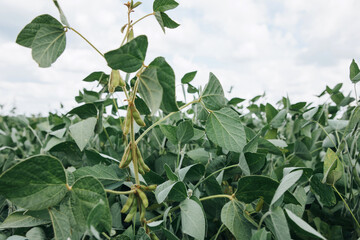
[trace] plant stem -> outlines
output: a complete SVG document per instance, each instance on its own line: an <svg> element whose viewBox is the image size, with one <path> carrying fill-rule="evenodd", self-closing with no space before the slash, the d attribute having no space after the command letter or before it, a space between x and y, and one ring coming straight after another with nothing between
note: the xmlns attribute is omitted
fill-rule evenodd
<svg viewBox="0 0 360 240"><path fill-rule="evenodd" d="M71 27L68 27L69 29L73 31L86 41L91 47L95 50L104 58L105 58L103 54L87 39L80 33L78 31Z"/></svg>
<svg viewBox="0 0 360 240"><path fill-rule="evenodd" d="M103 130L107 138L112 149L115 151L114 145L113 144L105 127L103 127Z"/></svg>
<svg viewBox="0 0 360 240"><path fill-rule="evenodd" d="M133 26L140 21L146 18L147 17L154 15L155 15L155 12L148 14L135 21L135 22L131 24L131 28Z"/></svg>
<svg viewBox="0 0 360 240"><path fill-rule="evenodd" d="M115 194L122 195L134 193L136 192L136 190L122 191L118 191L107 189L105 189L105 192Z"/></svg>
<svg viewBox="0 0 360 240"><path fill-rule="evenodd" d="M215 236L214 240L216 240L222 231L222 230L224 226L224 224L222 224L218 230L217 234Z"/></svg>
<svg viewBox="0 0 360 240"><path fill-rule="evenodd" d="M156 122L150 126L139 136L135 142L137 144L149 131L155 127L168 118L178 112L177 110L176 112L172 112L170 113L166 116ZM196 103L200 101L197 99L186 104L179 108L179 112L180 111L190 105L194 103Z"/></svg>
<svg viewBox="0 0 360 240"><path fill-rule="evenodd" d="M128 20L127 29L123 39L121 43L120 47L124 45L125 41L126 40L128 35L130 31L131 25L130 15L131 11L132 10L128 9Z"/></svg>
<svg viewBox="0 0 360 240"><path fill-rule="evenodd" d="M130 126L131 131L130 136L131 150L132 158L134 169L135 181L137 185L140 185L139 176L137 160L136 148L137 148L135 141L134 125L134 121L132 113L131 114L131 128Z"/></svg>
<svg viewBox="0 0 360 240"><path fill-rule="evenodd" d="M203 179L201 180L195 185L193 190L195 190L200 184L208 179L212 176L219 172L220 172L224 170L229 169L234 167L238 167L239 165L237 164L233 164L235 165L231 165L218 170L212 173Z"/></svg>
<svg viewBox="0 0 360 240"><path fill-rule="evenodd" d="M359 222L358 222L350 208L343 197L342 196L340 192L339 192L335 186L336 185L332 185L332 186L335 191L339 196L342 200L346 207L349 211L355 221L358 228L360 229L360 225Z"/></svg>

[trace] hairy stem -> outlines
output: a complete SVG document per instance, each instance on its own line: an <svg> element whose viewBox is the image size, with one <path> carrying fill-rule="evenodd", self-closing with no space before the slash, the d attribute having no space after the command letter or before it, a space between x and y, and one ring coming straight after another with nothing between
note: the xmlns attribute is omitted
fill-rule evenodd
<svg viewBox="0 0 360 240"><path fill-rule="evenodd" d="M136 192L136 190L122 191L118 191L107 189L105 189L105 192L115 194L122 195L134 193Z"/></svg>

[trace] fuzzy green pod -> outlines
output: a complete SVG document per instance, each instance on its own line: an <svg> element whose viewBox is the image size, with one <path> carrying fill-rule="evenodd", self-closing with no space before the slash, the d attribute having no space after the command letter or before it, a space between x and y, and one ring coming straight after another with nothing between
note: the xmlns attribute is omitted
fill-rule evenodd
<svg viewBox="0 0 360 240"><path fill-rule="evenodd" d="M136 148L137 157L139 166L141 166L141 167L145 172L149 172L150 170L150 169L145 163L143 159L140 151L139 148Z"/></svg>
<svg viewBox="0 0 360 240"><path fill-rule="evenodd" d="M128 198L125 204L121 210L121 213L123 213L127 212L132 205L135 199L135 194L131 193Z"/></svg>
<svg viewBox="0 0 360 240"><path fill-rule="evenodd" d="M131 120L132 122L131 117L131 110L128 106L127 110L127 114L125 119L124 126L123 135L125 135L125 136L130 132Z"/></svg>
<svg viewBox="0 0 360 240"><path fill-rule="evenodd" d="M148 199L146 195L141 189L137 189L137 193L145 207L146 208L147 208L149 204Z"/></svg>
<svg viewBox="0 0 360 240"><path fill-rule="evenodd" d="M122 168L126 168L130 163L132 159L131 148L131 144L129 144L126 148L124 152L124 154L120 163L119 167Z"/></svg>
<svg viewBox="0 0 360 240"><path fill-rule="evenodd" d="M133 117L135 121L138 125L142 127L146 126L145 122L141 119L139 111L137 110L134 104L133 103L130 107L132 112Z"/></svg>
<svg viewBox="0 0 360 240"><path fill-rule="evenodd" d="M135 199L132 204L129 212L124 221L126 222L130 222L133 218L136 213L137 209L137 202Z"/></svg>

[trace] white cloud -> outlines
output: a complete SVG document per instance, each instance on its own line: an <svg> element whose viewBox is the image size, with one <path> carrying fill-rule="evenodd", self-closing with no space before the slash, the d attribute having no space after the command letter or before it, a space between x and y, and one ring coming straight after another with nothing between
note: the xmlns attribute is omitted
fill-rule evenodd
<svg viewBox="0 0 360 240"><path fill-rule="evenodd" d="M170 30L164 35L153 16L135 25L135 34L146 34L150 40L146 63L158 56L164 56L174 69L178 85L183 74L190 71L199 70L193 85L205 85L210 71L214 73L223 84L225 92L234 86L233 92L228 97L250 98L265 91L269 101L274 102L288 94L293 101L308 100L316 100L312 95L319 94L327 85L332 86L339 82L344 82L344 87L349 91L352 87L348 79L348 69L352 58L357 58L360 54L360 34L353 28L360 2L356 1L324 0L314 1L310 4L301 0L285 1L276 0L268 1L253 1L249 0L233 1L199 0L195 1L180 1L180 6L168 14L182 25L174 30ZM2 84L0 104L16 104L20 113L44 113L57 109L60 102L64 103L67 111L75 106L74 97L82 87L93 88L93 84L80 81L90 72L99 70L110 71L104 60L73 32L69 32L66 51L50 69L39 69L31 58L30 50L13 43L20 29L38 14L49 13L57 17L56 9L50 2L18 0L1 2L0 7L1 18L10 24L11 30L3 24L0 34L0 80ZM84 0L76 1L59 1L71 25L79 31L104 52L118 47L122 39L120 29L126 20L126 10L121 1L111 0L89 2ZM134 20L151 11L151 4L147 1L144 7L134 13ZM181 99L182 91L179 86L176 92Z"/></svg>

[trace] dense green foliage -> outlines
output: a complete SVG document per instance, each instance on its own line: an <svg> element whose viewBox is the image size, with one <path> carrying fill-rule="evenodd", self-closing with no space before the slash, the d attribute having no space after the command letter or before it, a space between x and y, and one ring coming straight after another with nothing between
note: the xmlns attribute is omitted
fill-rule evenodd
<svg viewBox="0 0 360 240"><path fill-rule="evenodd" d="M175 75L171 67L162 56L150 62L146 57L148 42L145 35L134 37L132 29L138 21L128 22L123 29L125 36L121 47L103 54L91 45L105 59L112 70L92 73L82 80L102 87L98 92L83 89L75 99L80 105L63 115L50 113L48 117L0 116L0 239L57 239L242 239L246 240L289 239L358 239L360 235L359 217L360 213L360 109L358 101L341 91L342 84L326 88L319 96L328 95L328 101L319 105L307 102L292 103L289 97L283 98L274 106L264 102L261 95L247 101L240 98L226 99L220 82L214 74L210 73L208 84L202 90L190 85L197 72L189 72L180 80L193 100L187 103L177 101L175 95ZM32 49L32 56L40 67L48 67L64 52L67 32L80 34L70 26L58 3L54 1L60 13L61 22L48 15L41 15L25 26L18 36L17 43ZM154 15L163 30L179 26L165 12L179 6L174 0L155 0L152 13L143 18ZM350 79L354 85L360 80L359 68L354 60L350 67ZM127 2L128 16L141 3ZM119 107L125 98L128 105ZM122 98L116 100L114 93Z"/></svg>

